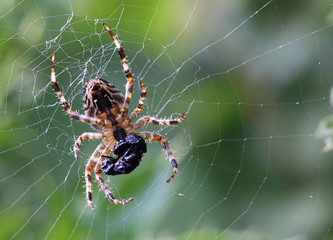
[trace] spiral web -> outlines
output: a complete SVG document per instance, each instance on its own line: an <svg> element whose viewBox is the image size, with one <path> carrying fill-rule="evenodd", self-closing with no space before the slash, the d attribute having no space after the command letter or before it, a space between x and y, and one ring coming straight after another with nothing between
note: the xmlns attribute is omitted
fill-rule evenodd
<svg viewBox="0 0 333 240"><path fill-rule="evenodd" d="M331 41L333 21L332 3L325 1L301 1L285 2L281 0L259 1L115 1L111 2L63 1L48 3L22 0L17 2L3 2L0 12L1 41L0 45L2 77L0 83L0 159L1 239L331 239L333 220L332 153L322 153L324 143L315 137L315 131L321 119L332 113L329 98L331 85L333 50ZM109 203L97 184L93 182L93 201L98 211L92 212L86 205L83 186L85 163L100 141L92 139L83 143L76 161L72 151L74 141L82 132L93 131L89 125L70 119L65 113L50 84L51 54L56 53L55 71L60 88L73 110L82 113L82 89L88 79L98 77L111 82L124 93L125 79L119 57L111 38L101 24L107 23L122 44L134 78L134 89L130 109L136 108L140 94L139 80L143 81L147 89L147 98L141 115L178 118L184 112L188 115L182 124L170 127L147 126L142 130L158 132L168 139L179 165L179 172L171 183L164 183L172 172L161 144L147 143L148 150L138 168L128 175L104 178L118 199L134 197L134 201L123 206Z"/></svg>

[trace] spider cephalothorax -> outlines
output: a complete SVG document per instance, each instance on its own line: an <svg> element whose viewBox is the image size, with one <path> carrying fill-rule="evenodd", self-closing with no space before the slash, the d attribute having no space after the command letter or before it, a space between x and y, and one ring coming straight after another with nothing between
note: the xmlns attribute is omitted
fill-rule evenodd
<svg viewBox="0 0 333 240"><path fill-rule="evenodd" d="M174 125L179 123L185 119L186 115L176 119L160 119L149 116L143 116L134 123L130 122L140 114L143 107L146 91L142 81L140 81L141 90L141 94L137 108L132 113L128 114L128 109L132 94L133 86L133 81L123 49L120 44L106 24L103 23L113 40L119 53L127 81L125 89L125 96L114 86L108 82L99 78L90 79L85 85L83 93L83 101L84 115L72 111L67 101L61 92L57 83L54 69L55 53L52 57L51 78L52 86L69 116L79 121L90 124L97 132L87 132L80 135L74 144L74 155L76 159L81 141L88 139L104 139L95 150L87 162L85 171L86 191L86 199L89 206L92 210L95 210L92 203L92 195L91 172L94 168L96 179L108 199L115 204L124 204L134 199L120 200L115 198L105 183L101 176L102 170L107 174L114 175L130 173L138 166L144 152L146 152L146 145L145 140L160 142L165 150L168 157L169 161L173 168L173 173L167 182L171 181L177 173L178 165L170 149L167 141L160 134L151 132L137 132L140 128L149 123L157 125ZM113 152L113 157L108 156Z"/></svg>

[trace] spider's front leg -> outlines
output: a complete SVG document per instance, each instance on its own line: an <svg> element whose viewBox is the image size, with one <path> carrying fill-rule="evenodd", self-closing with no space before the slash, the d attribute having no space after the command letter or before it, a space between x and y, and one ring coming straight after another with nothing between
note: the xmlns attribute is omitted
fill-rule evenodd
<svg viewBox="0 0 333 240"><path fill-rule="evenodd" d="M80 146L82 141L88 139L97 139L102 138L104 137L102 133L96 132L88 132L84 133L78 137L74 144L73 152L74 152L75 159L79 158L78 157L79 146Z"/></svg>
<svg viewBox="0 0 333 240"><path fill-rule="evenodd" d="M86 199L88 204L91 209L91 210L95 211L96 210L93 205L92 202L92 189L91 176L91 172L94 168L95 164L96 165L95 170L95 175L98 183L104 192L109 201L114 203L117 204L124 204L133 200L133 198L132 198L125 200L119 200L115 198L114 197L111 192L108 188L104 181L101 177L100 172L101 174L101 164L103 156L108 156L111 152L110 148L112 149L114 145L114 140L110 139L106 139L108 140L103 140L103 141L96 149L88 161L86 165L85 173L86 189Z"/></svg>
<svg viewBox="0 0 333 240"><path fill-rule="evenodd" d="M133 200L133 198L130 198L126 200L119 200L115 198L105 183L100 174L101 174L102 170L101 169L102 160L99 160L96 165L95 170L95 175L98 183L101 187L109 201L114 203L117 204L124 204L129 202Z"/></svg>
<svg viewBox="0 0 333 240"><path fill-rule="evenodd" d="M136 134L146 140L151 141L156 141L161 143L168 157L170 163L173 168L173 173L169 179L168 178L167 183L171 181L175 176L178 170L178 164L174 157L172 152L171 151L168 143L166 139L162 137L162 135L156 133L148 132L138 132L134 134Z"/></svg>
<svg viewBox="0 0 333 240"><path fill-rule="evenodd" d="M108 154L111 152L105 144L104 141L95 149L95 150L89 159L86 165L85 173L86 189L86 198L88 205L91 209L91 210L96 211L92 203L92 185L91 180L92 182L91 176L91 172L93 169L97 161L102 157L103 153Z"/></svg>

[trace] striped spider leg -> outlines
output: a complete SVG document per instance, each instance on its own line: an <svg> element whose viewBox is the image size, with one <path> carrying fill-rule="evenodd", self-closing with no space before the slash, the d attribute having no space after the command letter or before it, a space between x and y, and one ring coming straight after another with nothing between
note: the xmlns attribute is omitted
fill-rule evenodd
<svg viewBox="0 0 333 240"><path fill-rule="evenodd" d="M51 76L51 83L53 88L65 110L70 117L75 119L79 121L91 124L99 125L103 126L106 124L100 119L80 114L72 110L69 105L67 101L61 91L56 81L55 71L54 69L55 53L53 53L52 57Z"/></svg>
<svg viewBox="0 0 333 240"><path fill-rule="evenodd" d="M136 134L146 140L151 141L156 141L161 143L167 155L168 159L170 163L173 168L173 173L171 177L166 182L170 182L175 176L178 170L178 164L171 151L169 146L168 141L159 134L150 132L136 132ZM181 118L171 119L158 119L154 117L146 116L143 117L138 120L137 121L133 126L135 130L137 130L141 128L145 125L149 123L151 123L155 125L165 125L169 126L171 125L175 125L181 122L186 118L185 112Z"/></svg>
<svg viewBox="0 0 333 240"><path fill-rule="evenodd" d="M126 118L128 114L128 109L132 95L133 87L133 79L127 61L124 51L119 42L114 35L107 25L103 22L104 27L106 28L113 40L115 44L119 54L123 68L127 81L125 88L126 90L125 95L125 99L122 105L119 116L116 120L119 121L121 117L125 117Z"/></svg>
<svg viewBox="0 0 333 240"><path fill-rule="evenodd" d="M92 203L92 195L91 172L95 165L95 167L94 171L96 179L98 183L104 192L109 201L114 203L117 204L124 204L129 202L133 200L133 198L130 198L126 200L119 200L115 198L105 183L101 176L101 158L105 155L109 155L111 152L110 148L113 148L115 141L113 137L109 138L105 138L102 142L96 149L90 158L87 163L85 172L86 188L86 198L89 208L94 211L96 210Z"/></svg>

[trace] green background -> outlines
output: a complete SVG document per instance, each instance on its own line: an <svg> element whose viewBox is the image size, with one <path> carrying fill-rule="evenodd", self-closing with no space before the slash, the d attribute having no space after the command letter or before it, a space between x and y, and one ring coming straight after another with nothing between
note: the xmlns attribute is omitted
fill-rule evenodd
<svg viewBox="0 0 333 240"><path fill-rule="evenodd" d="M24 1L1 1L0 20L0 208L0 239L256 239L331 239L333 190L332 153L322 154L323 142L315 138L314 134L320 119L333 113L329 101L329 92L332 85L333 33L333 15L331 2L321 0L271 1L164 1ZM142 115L151 115L161 117L179 117L184 111L188 117L183 123L174 127L149 126L143 130L159 132L169 140L171 148L180 164L179 173L170 184L164 182L172 172L161 146L156 143L148 144L148 149L139 168L129 175L105 178L116 196L120 198L134 197L134 201L124 206L110 205L94 181L93 201L98 211L92 212L86 205L84 194L84 169L86 160L98 144L99 140L85 141L80 149L79 158L76 162L71 150L76 137L86 131L93 131L88 125L71 120L64 112L50 85L51 54L55 51L57 81L73 109L82 113L82 89L87 79L99 77L110 81L123 92L125 82L119 57L109 36L101 24L104 20L121 41L135 79L131 110L136 106L140 93L138 80L143 80L148 92Z"/></svg>

